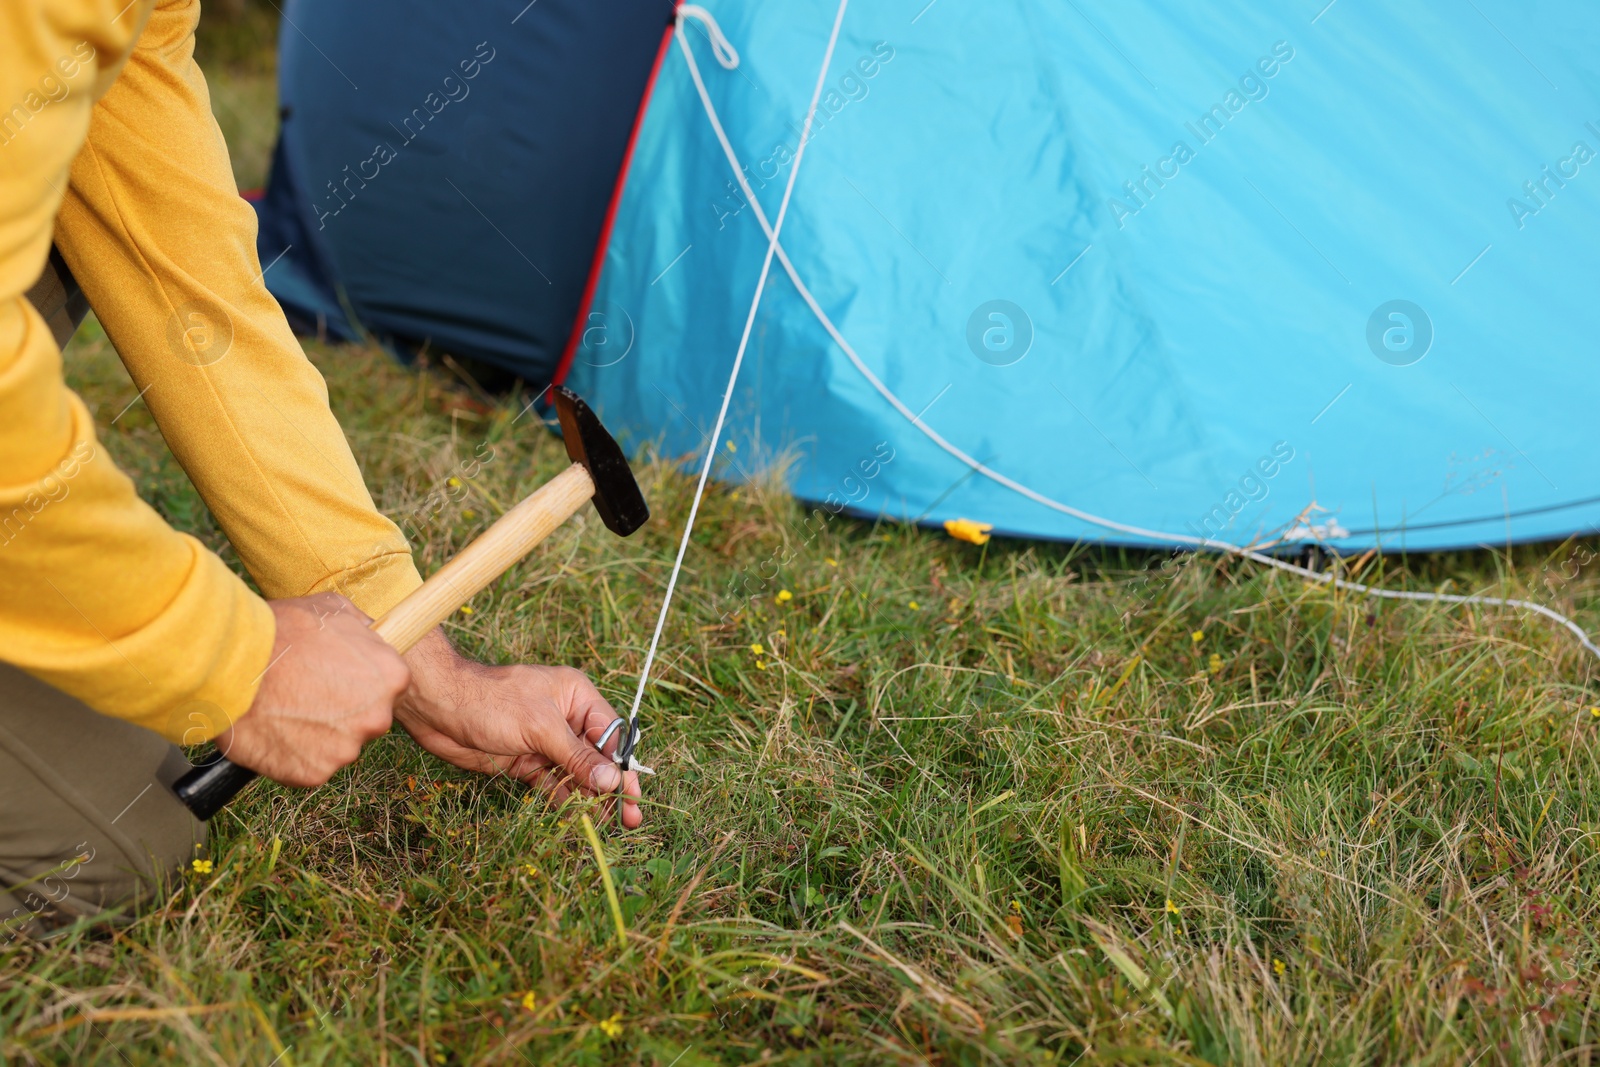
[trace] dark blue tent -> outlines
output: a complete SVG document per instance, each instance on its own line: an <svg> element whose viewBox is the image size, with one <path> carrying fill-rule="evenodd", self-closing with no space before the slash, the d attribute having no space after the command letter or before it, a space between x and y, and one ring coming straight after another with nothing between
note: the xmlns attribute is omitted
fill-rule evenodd
<svg viewBox="0 0 1600 1067"><path fill-rule="evenodd" d="M673 11L669 0L473 0L448 4L401 3L372 6L321 0L294 0L284 5L279 61L282 128L267 192L258 203L261 225L259 249L269 287L299 329L347 340L357 334L356 322L402 351L426 346L493 364L533 381L548 381L557 370L590 278L632 129Z"/></svg>

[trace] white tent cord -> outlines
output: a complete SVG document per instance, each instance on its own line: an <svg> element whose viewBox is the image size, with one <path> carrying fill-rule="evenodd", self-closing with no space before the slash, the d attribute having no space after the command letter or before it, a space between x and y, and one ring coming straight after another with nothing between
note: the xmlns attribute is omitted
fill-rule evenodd
<svg viewBox="0 0 1600 1067"><path fill-rule="evenodd" d="M731 70L737 68L740 62L739 54L723 33L716 20L706 8L697 4L681 4L677 10L677 21L680 29L685 19L694 18L701 23L711 44L713 53L718 62L724 69Z"/></svg>
<svg viewBox="0 0 1600 1067"><path fill-rule="evenodd" d="M617 758L624 770L633 769L632 750L638 736L638 713L681 569L745 353L768 278L814 117L816 113L849 0L840 1L802 129L801 139L779 206L776 225L766 228L769 238L767 250L708 447L682 537L628 717L629 727L618 748ZM683 28L685 18L692 15L706 25L719 61L731 69L739 60L709 12L695 5L680 6L675 34L678 45L687 60L698 90L704 99L705 87ZM714 43L721 39L733 62L726 62Z"/></svg>
<svg viewBox="0 0 1600 1067"><path fill-rule="evenodd" d="M1497 597L1379 589L1327 573L1317 572L1245 547L1201 537L1152 530L1107 519L1058 502L990 468L958 448L932 429L877 377L847 341L801 279L758 202L706 89L692 54L685 50L690 72L707 117L746 200L769 240L768 257L775 253L795 287L823 328L875 390L935 445L977 473L1041 505L1102 528L1152 540L1231 554L1343 590L1377 598L1518 608L1536 613L1567 628L1587 651L1600 659L1600 648L1574 620L1533 601Z"/></svg>

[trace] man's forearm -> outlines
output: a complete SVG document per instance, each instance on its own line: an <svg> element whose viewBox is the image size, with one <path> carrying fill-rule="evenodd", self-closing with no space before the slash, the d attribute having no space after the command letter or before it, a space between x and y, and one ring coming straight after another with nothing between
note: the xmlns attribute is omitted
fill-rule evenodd
<svg viewBox="0 0 1600 1067"><path fill-rule="evenodd" d="M253 209L238 197L224 142L211 113L205 82L191 55L198 3L170 2L156 10L120 77L95 107L85 149L76 160L58 224L58 243L172 449L267 597L292 597L335 588L376 618L421 583L400 531L375 508L343 432L329 409L325 383L305 355L265 285L255 249L256 221Z"/></svg>

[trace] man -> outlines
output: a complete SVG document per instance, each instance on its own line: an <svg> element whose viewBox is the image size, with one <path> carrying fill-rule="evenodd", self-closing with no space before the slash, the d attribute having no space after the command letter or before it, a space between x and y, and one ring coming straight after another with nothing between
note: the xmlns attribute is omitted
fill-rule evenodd
<svg viewBox="0 0 1600 1067"><path fill-rule="evenodd" d="M317 787L397 720L426 750L459 767L545 784L559 801L572 789L612 792L624 776L593 744L616 715L584 676L567 668L480 665L461 658L438 630L402 658L366 628L421 582L399 530L375 509L325 392L261 279L253 211L239 197L193 50L198 0L9 0L0 7L0 662L0 923L32 931L136 902L149 881L188 862L204 831L167 788L187 767L174 743L215 739L234 761L290 786ZM64 384L58 339L25 295L44 271L53 241L87 296L169 443L266 598L262 599L196 540L170 529L105 455L86 407ZM622 819L637 827L642 815L630 798ZM625 793L638 797L637 776L626 775Z"/></svg>

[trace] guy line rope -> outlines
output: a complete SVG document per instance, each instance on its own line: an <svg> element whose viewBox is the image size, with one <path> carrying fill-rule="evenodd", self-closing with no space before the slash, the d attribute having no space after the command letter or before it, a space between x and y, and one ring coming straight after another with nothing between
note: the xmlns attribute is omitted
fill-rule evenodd
<svg viewBox="0 0 1600 1067"><path fill-rule="evenodd" d="M768 226L763 215L763 225L770 238L715 424L713 428L691 506L628 717L628 724L615 757L624 770L638 769L631 756L639 735L637 723L640 707L700 505L758 309L767 283L775 251L807 144L811 126L820 99L849 0L840 1L802 129L800 142L780 203L775 226ZM699 5L685 4L678 7L675 36L703 97L704 89L684 27L687 19L696 18L705 26L718 62L726 69L735 69L740 59L711 14ZM602 747L618 720L597 743Z"/></svg>

